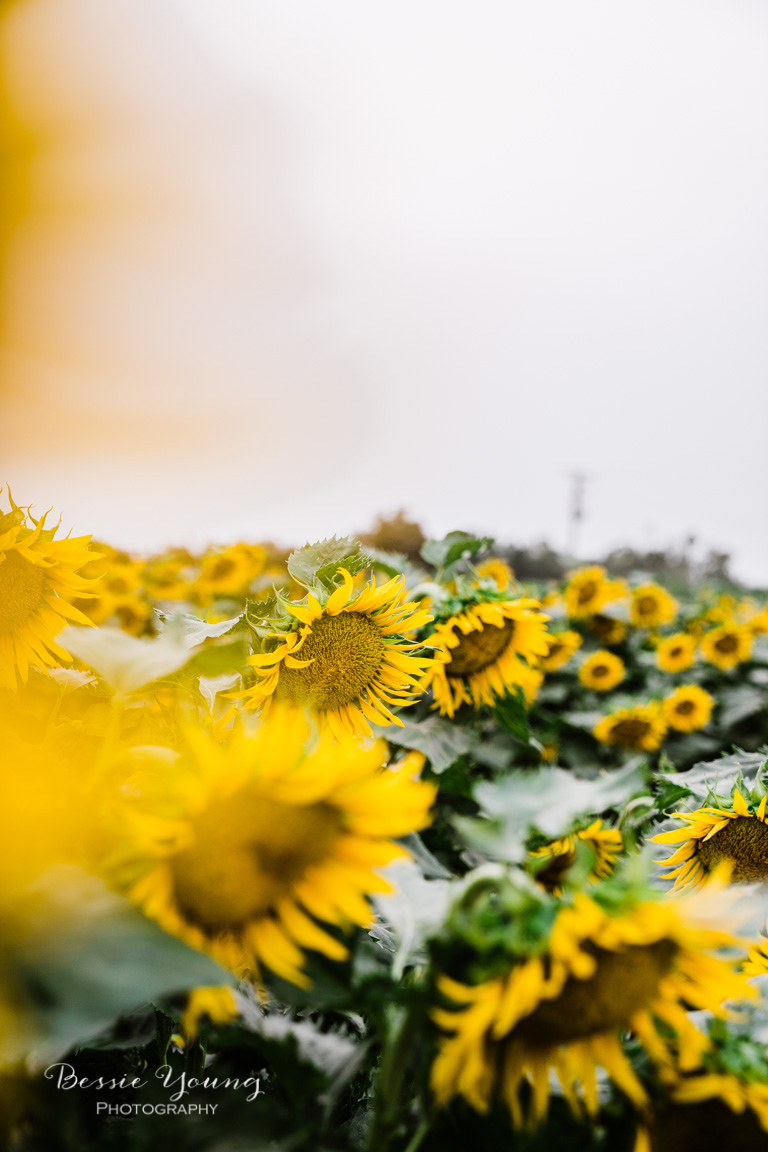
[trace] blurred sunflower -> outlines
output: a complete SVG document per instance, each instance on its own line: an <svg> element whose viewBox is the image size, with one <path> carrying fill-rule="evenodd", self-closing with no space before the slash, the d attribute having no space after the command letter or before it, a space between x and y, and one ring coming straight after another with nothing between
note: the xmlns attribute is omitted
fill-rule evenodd
<svg viewBox="0 0 768 1152"><path fill-rule="evenodd" d="M646 627L650 628L668 624L676 617L678 604L665 588L651 581L632 590L629 609L631 623L636 627Z"/></svg>
<svg viewBox="0 0 768 1152"><path fill-rule="evenodd" d="M721 670L727 671L750 659L752 647L752 633L748 627L734 624L725 624L705 633L701 641L701 649L704 659Z"/></svg>
<svg viewBox="0 0 768 1152"><path fill-rule="evenodd" d="M313 949L336 961L346 958L347 948L326 929L329 924L343 929L372 922L367 896L392 889L375 870L405 853L393 840L428 825L435 787L412 779L412 764L385 769L386 749L381 741L367 748L349 736L337 742L328 730L317 732L311 751L305 747L311 729L302 714L284 706L276 708L252 736L237 731L228 745L220 745L198 729L186 732L185 750L168 781L165 795L155 790L157 815L146 802L126 814L126 843L122 854L137 877L129 887L129 897L164 928L233 969L255 971L262 964L294 983L307 986L304 949Z"/></svg>
<svg viewBox="0 0 768 1152"><path fill-rule="evenodd" d="M694 637L686 633L679 632L664 639L658 644L656 651L657 666L663 671L673 673L685 670L694 663L696 648L696 641Z"/></svg>
<svg viewBox="0 0 768 1152"><path fill-rule="evenodd" d="M541 673L536 683L520 659L532 664L550 651L545 622L549 619L539 611L539 602L532 599L507 600L500 596L465 604L462 611L435 625L435 630L424 642L437 650L438 658L421 682L424 688L432 687L436 706L442 715L453 717L457 708L466 703L478 709L505 695L511 687L522 686L527 695L538 690Z"/></svg>
<svg viewBox="0 0 768 1152"><path fill-rule="evenodd" d="M146 564L143 575L144 585L148 596L157 601L172 601L185 600L190 598L195 576L195 560L186 549L176 549L162 555L153 557Z"/></svg>
<svg viewBox="0 0 768 1152"><path fill-rule="evenodd" d="M264 570L267 560L267 551L259 545L238 543L226 549L211 552L203 557L200 564L200 572L195 584L196 596L202 601L207 601L217 595L244 595L252 581Z"/></svg>
<svg viewBox="0 0 768 1152"><path fill-rule="evenodd" d="M692 732L704 727L709 721L715 701L711 694L697 685L682 685L662 701L662 708L665 720L670 728L683 732Z"/></svg>
<svg viewBox="0 0 768 1152"><path fill-rule="evenodd" d="M55 539L57 528L45 529L46 514L37 520L26 510L18 507L10 497L11 511L0 517L0 688L16 689L17 677L26 682L30 663L44 669L70 660L69 654L56 643L55 638L67 621L88 625L92 622L69 601L75 596L90 597L92 583L77 572L93 558L88 548L90 537Z"/></svg>
<svg viewBox="0 0 768 1152"><path fill-rule="evenodd" d="M564 598L568 616L574 620L596 614L607 603L623 596L626 590L623 581L612 581L607 578L606 570L601 566L592 566L579 569L571 573L564 591Z"/></svg>
<svg viewBox="0 0 768 1152"><path fill-rule="evenodd" d="M604 717L593 727L593 734L599 742L637 750L654 751L659 748L667 729L667 725L660 706L654 703L621 709Z"/></svg>
<svg viewBox="0 0 768 1152"><path fill-rule="evenodd" d="M565 876L575 861L577 844L583 843L594 853L595 861L589 879L596 880L610 874L623 850L622 832L613 828L603 828L603 820L597 819L587 827L568 836L557 839L530 852L528 857L536 865L541 864L535 871L536 880L549 891L558 892Z"/></svg>
<svg viewBox="0 0 768 1152"><path fill-rule="evenodd" d="M584 641L578 632L571 630L547 634L548 652L540 658L539 665L545 672L550 673L555 671L567 664L575 653L581 646Z"/></svg>
<svg viewBox="0 0 768 1152"><path fill-rule="evenodd" d="M664 879L675 879L675 889L701 884L718 865L725 862L730 866L733 882L768 881L768 823L766 819L766 797L758 798L751 794L747 800L736 786L729 800L722 798L722 803L716 806L704 807L691 812L677 812L672 815L682 822L682 827L655 835L652 841L667 845L679 845L670 857L661 863L668 869Z"/></svg>
<svg viewBox="0 0 768 1152"><path fill-rule="evenodd" d="M540 1123L548 1113L551 1070L556 1073L570 1107L578 1113L580 1093L590 1116L598 1112L597 1070L601 1067L637 1108L648 1105L646 1093L624 1053L620 1036L630 1029L655 1064L671 1064L670 1044L680 1049L679 1063L686 1069L698 1067L708 1040L688 1018L689 1008L705 1009L722 1018L724 1001L753 995L743 975L735 972L732 963L713 956L712 951L736 943L730 932L699 925L699 902L655 899L624 903L599 901L579 892L572 904L558 910L546 942L533 954L518 957L507 973L470 986L441 974L437 989L453 1006L432 1011L436 1023L450 1035L443 1038L431 1072L432 1090L440 1107L459 1094L478 1112L486 1113L495 1097L506 1103L516 1127L525 1123L520 1095L524 1083L530 1082L530 1123Z"/></svg>
<svg viewBox="0 0 768 1152"><path fill-rule="evenodd" d="M405 640L403 633L417 630L433 619L431 615L414 603L404 602L404 577L396 577L379 587L372 581L354 596L353 578L345 568L337 569L342 584L331 593L323 606L311 592L304 603L284 602L289 623L268 633L268 644L278 646L248 659L261 679L257 684L232 696L246 700L246 707L267 709L273 700L310 708L320 714L339 738L349 733L371 736L370 722L378 725L403 724L390 708L412 704L423 691L420 679L432 661L428 657L416 655L422 645Z"/></svg>
<svg viewBox="0 0 768 1152"><path fill-rule="evenodd" d="M183 1044L196 1037L199 1033L200 1020L204 1017L216 1025L223 1025L231 1022L240 1016L234 989L227 985L200 986L189 992L186 1005L181 1020L182 1035L180 1038Z"/></svg>
<svg viewBox="0 0 768 1152"><path fill-rule="evenodd" d="M581 665L578 675L579 681L584 687L600 692L606 692L611 690L624 680L625 673L625 664L619 657L607 650L599 650L586 658Z"/></svg>
<svg viewBox="0 0 768 1152"><path fill-rule="evenodd" d="M476 566L476 571L478 576L483 579L490 579L494 581L498 590L503 590L511 584L514 577L514 573L507 563L499 558L492 557L482 562Z"/></svg>
<svg viewBox="0 0 768 1152"><path fill-rule="evenodd" d="M768 605L756 614L752 615L747 623L750 630L754 635L764 635L768 634Z"/></svg>
<svg viewBox="0 0 768 1152"><path fill-rule="evenodd" d="M535 702L544 679L544 674L540 669L521 662L519 666L517 684L516 686L522 691L526 706L530 708Z"/></svg>
<svg viewBox="0 0 768 1152"><path fill-rule="evenodd" d="M627 626L624 621L599 613L591 619L589 626L603 645L614 646L623 643L627 635Z"/></svg>
<svg viewBox="0 0 768 1152"><path fill-rule="evenodd" d="M734 1147L759 1150L768 1149L768 1082L756 1082L729 1069L721 1072L702 1071L680 1078L667 1089L670 1103L654 1118L652 1143L648 1146L656 1152L683 1152L690 1147L697 1149Z"/></svg>

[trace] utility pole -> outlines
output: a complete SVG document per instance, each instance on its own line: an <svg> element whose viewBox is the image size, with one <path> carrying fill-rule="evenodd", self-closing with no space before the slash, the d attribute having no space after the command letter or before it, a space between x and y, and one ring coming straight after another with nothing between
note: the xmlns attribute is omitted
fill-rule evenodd
<svg viewBox="0 0 768 1152"><path fill-rule="evenodd" d="M580 539L581 526L584 518L584 495L588 477L586 473L579 471L575 471L570 474L571 484L570 506L569 510L567 555L577 558Z"/></svg>

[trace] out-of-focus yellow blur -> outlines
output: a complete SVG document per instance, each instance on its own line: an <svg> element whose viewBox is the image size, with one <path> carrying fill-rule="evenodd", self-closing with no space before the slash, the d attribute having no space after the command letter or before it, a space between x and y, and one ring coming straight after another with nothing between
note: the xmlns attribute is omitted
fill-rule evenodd
<svg viewBox="0 0 768 1152"><path fill-rule="evenodd" d="M0 315L0 483L11 482L21 500L64 508L68 526L87 510L86 529L114 539L154 518L157 543L188 531L197 504L206 536L227 531L222 495L234 487L271 490L288 441L274 434L286 397L301 401L306 422L291 432L290 444L300 463L280 476L281 492L299 491L311 468L309 441L324 407L316 383L323 358L310 338L303 343L285 323L312 283L299 232L285 193L287 135L274 108L219 70L170 3L156 0L19 0L3 8L0 23L3 138L3 204ZM179 524L179 508L187 508L187 524Z"/></svg>

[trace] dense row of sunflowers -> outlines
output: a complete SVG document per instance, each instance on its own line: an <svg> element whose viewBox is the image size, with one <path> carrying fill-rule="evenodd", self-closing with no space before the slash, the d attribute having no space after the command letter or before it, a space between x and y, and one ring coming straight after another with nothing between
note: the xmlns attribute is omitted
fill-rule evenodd
<svg viewBox="0 0 768 1152"><path fill-rule="evenodd" d="M731 1138L750 1148L768 1146L768 1014L761 990L768 964L762 884L768 877L768 782L765 771L768 610L759 599L614 580L599 566L575 570L562 586L521 587L483 541L458 532L424 545L419 562L333 538L284 555L270 544L241 543L197 556L179 549L146 560L68 535L10 499L0 521L0 713L5 798L0 810L0 914L4 963L0 995L0 1093L4 1139L12 1148L133 1148L172 1138L179 1148L263 1147L408 1152L466 1148L701 1149ZM203 1082L170 1115L158 1116L163 1071ZM84 1084L95 1081L131 1118L99 1110ZM191 1123L186 1105L208 1103L219 1085L215 1112ZM256 1080L262 1091L250 1100L237 1087ZM81 1090L60 1090L65 1066Z"/></svg>

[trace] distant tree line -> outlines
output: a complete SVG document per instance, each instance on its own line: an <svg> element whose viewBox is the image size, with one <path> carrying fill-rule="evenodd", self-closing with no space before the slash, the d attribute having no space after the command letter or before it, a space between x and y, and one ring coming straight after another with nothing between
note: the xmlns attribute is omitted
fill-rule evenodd
<svg viewBox="0 0 768 1152"><path fill-rule="evenodd" d="M730 571L730 553L710 549L702 559L693 555L694 538L689 538L681 548L641 550L628 546L613 549L607 555L575 559L566 557L544 541L523 547L497 541L492 552L507 561L519 580L561 580L571 568L589 563L604 565L612 575L627 577L635 573L647 574L668 585L684 585L710 583L738 590L743 588ZM368 545L382 550L404 554L413 562L418 562L420 549L426 538L419 524L408 519L401 509L391 517L380 516L369 532L360 534L360 539Z"/></svg>

